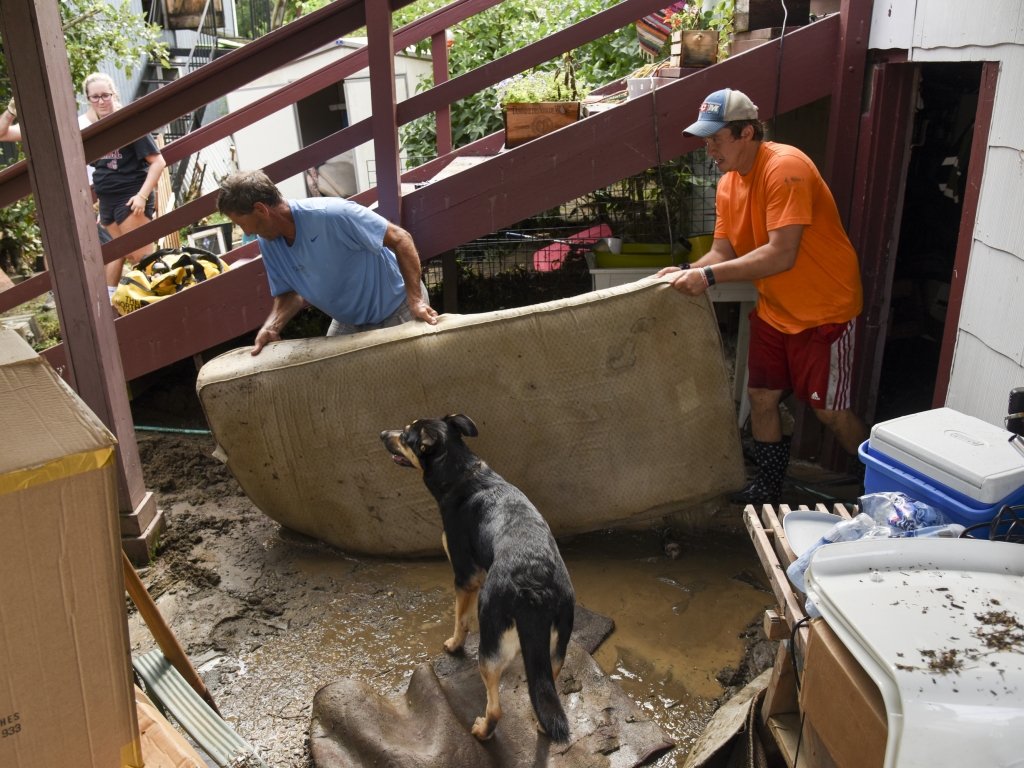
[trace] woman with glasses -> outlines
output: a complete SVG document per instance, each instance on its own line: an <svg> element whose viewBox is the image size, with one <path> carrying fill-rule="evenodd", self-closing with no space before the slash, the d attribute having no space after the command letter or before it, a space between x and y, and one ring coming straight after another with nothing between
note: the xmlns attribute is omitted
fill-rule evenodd
<svg viewBox="0 0 1024 768"><path fill-rule="evenodd" d="M155 189L166 164L154 140L149 134L91 163L93 170L93 187L99 202L100 222L114 238L140 227L153 218L155 209ZM94 73L85 78L84 89L95 121L104 118L121 107L117 90L111 78L103 73ZM112 296L121 278L124 257L105 265L108 290ZM128 259L133 265L154 250L151 243L128 255Z"/></svg>

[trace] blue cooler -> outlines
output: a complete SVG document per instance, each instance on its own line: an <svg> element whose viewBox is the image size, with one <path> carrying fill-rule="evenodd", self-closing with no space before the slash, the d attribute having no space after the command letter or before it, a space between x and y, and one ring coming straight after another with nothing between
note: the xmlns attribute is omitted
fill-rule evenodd
<svg viewBox="0 0 1024 768"><path fill-rule="evenodd" d="M860 446L859 455L865 466L865 493L900 491L913 499L928 503L946 513L951 521L966 526L990 522L1004 505L1024 504L1024 455L1008 442L1013 433L949 408L939 408L876 424L871 431L870 439Z"/></svg>

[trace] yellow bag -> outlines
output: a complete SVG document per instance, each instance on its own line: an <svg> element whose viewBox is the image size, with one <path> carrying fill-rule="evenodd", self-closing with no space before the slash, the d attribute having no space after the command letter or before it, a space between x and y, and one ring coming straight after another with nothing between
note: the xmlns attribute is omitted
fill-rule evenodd
<svg viewBox="0 0 1024 768"><path fill-rule="evenodd" d="M182 247L177 249L162 249L144 258L123 276L111 300L120 314L124 315L227 271L229 267L221 258L202 248Z"/></svg>

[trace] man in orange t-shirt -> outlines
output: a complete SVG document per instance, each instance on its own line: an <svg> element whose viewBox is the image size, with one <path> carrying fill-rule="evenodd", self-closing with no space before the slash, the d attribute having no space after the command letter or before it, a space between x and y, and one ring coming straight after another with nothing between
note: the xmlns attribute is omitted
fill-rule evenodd
<svg viewBox="0 0 1024 768"><path fill-rule="evenodd" d="M789 457L789 440L783 438L779 403L785 390L811 405L821 422L831 429L845 449L854 455L868 433L866 425L850 408L855 325L862 308L862 290L857 256L844 230L833 197L812 161L796 147L765 141L755 105L741 92L725 89L709 95L701 107L699 118L683 134L704 137L708 154L724 174L717 185L715 242L708 254L692 264L660 271L682 294L699 295L717 282L753 281L760 295L756 308L750 313L751 331L748 361L751 420L759 476L748 486L731 497L735 503L778 503Z"/></svg>

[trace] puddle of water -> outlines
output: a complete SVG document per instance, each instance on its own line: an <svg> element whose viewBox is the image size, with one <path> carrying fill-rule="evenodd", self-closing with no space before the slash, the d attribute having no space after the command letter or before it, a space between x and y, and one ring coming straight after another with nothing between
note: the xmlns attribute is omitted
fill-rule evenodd
<svg viewBox="0 0 1024 768"><path fill-rule="evenodd" d="M616 630L595 653L595 661L682 747L656 763L660 766L682 765L682 758L714 712L710 701L723 692L714 675L726 665L738 665L745 647L738 635L773 600L765 593L731 578L744 569L758 568L753 550L730 537L706 537L683 542L683 554L676 561L660 554L660 541L651 533L605 532L577 537L561 547L580 604L614 619Z"/></svg>
<svg viewBox="0 0 1024 768"><path fill-rule="evenodd" d="M697 539L683 543L683 556L674 561L662 554L660 538L651 533L602 532L576 537L560 545L580 604L614 619L617 628L594 655L598 663L681 747L658 761L659 766L682 765L687 751L712 714L711 700L723 692L714 675L726 665L737 665L745 648L738 635L772 598L731 576L758 567L752 549L731 537ZM297 577L309 583L335 582L337 586L323 593L323 603L307 626L262 638L263 644L235 660L247 675L230 683L246 699L248 713L235 718L242 736L258 741L294 721L296 727L306 727L313 693L327 683L344 676L362 679L381 695L400 691L416 666L439 654L454 625L454 600L451 568L446 559L395 562L356 559L330 554L309 554L296 558Z"/></svg>

